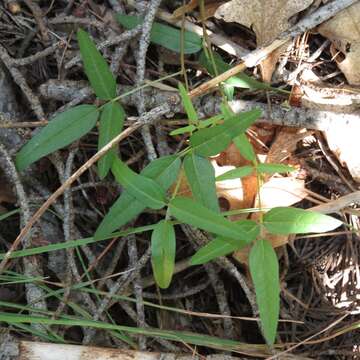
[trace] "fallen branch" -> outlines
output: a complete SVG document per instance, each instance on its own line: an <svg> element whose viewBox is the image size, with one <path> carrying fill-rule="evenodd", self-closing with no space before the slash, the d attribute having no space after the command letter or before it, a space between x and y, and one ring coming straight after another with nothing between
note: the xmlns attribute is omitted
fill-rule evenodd
<svg viewBox="0 0 360 360"><path fill-rule="evenodd" d="M233 111L237 113L251 110L255 108L259 108L263 110L263 117L258 121L264 123L276 125L304 128L315 130L325 131L331 128L349 127L355 131L360 131L360 111L350 113L346 112L337 112L331 111L334 107L330 104L328 112L326 104L322 104L322 109L306 108L306 103L301 107L284 107L280 105L271 104L271 113L267 116L269 108L267 104L246 100L236 100L229 103ZM60 82L57 80L51 80L41 85L39 89L41 95L46 98L61 101L72 101L80 91L92 96L92 92L89 87L79 87L79 83L74 81ZM150 87L144 89L146 103L146 108L152 108L168 102L180 102L178 94L170 91L164 91ZM220 112L220 106L222 99L217 96L210 95L197 99L195 103L200 118L206 118ZM136 106L137 98L137 92L126 97L122 98L122 104L129 106ZM127 92L132 88L124 85L119 85L123 92ZM173 110L177 112L182 112L181 106ZM352 99L349 95L349 101ZM80 84L84 85L85 81Z"/></svg>

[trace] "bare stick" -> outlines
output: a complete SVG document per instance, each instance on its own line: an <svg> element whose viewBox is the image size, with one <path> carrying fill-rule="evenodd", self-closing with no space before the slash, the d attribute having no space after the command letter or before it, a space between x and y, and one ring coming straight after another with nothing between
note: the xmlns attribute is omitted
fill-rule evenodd
<svg viewBox="0 0 360 360"><path fill-rule="evenodd" d="M137 56L137 85L143 83L145 76L146 58L147 52L150 42L150 35L156 12L162 0L151 0L148 6L147 11L142 28L142 33L139 42L139 48ZM145 125L141 130L141 134L143 139L147 150L147 154L150 161L154 160L157 156L152 140L149 125ZM139 90L138 97L137 109L140 117L145 110L143 90Z"/></svg>
<svg viewBox="0 0 360 360"><path fill-rule="evenodd" d="M48 122L47 120L40 120L42 121L26 122L7 123L0 123L0 129L5 128L5 129L18 128L32 128L45 126L49 123Z"/></svg>
<svg viewBox="0 0 360 360"><path fill-rule="evenodd" d="M54 53L59 47L63 45L63 42L58 42L54 44L45 49L38 52L33 55L28 56L23 58L16 59L12 59L12 62L14 66L23 66L31 64L45 57Z"/></svg>
<svg viewBox="0 0 360 360"><path fill-rule="evenodd" d="M28 222L31 216L29 204L23 185L20 180L14 164L5 147L0 142L0 156L3 160L4 170L7 177L14 183L18 200L22 213L22 223ZM25 284L26 294L26 299L28 304L32 304L37 309L45 311L47 310L47 305L44 299L45 294L43 289L36 284L36 282L29 282ZM24 275L30 278L35 277L41 277L43 276L41 264L37 256L28 258L23 258L24 271ZM29 236L22 239L23 245L25 247L31 246L31 237ZM38 330L42 329L41 325L34 323L33 327Z"/></svg>
<svg viewBox="0 0 360 360"><path fill-rule="evenodd" d="M40 7L37 3L31 0L24 0L24 2L28 7L31 11L35 19L43 39L45 42L49 41L48 29L47 28L44 22L44 15L41 8Z"/></svg>
<svg viewBox="0 0 360 360"><path fill-rule="evenodd" d="M15 82L21 89L28 100L34 112L39 120L43 120L45 117L41 104L38 97L34 93L27 83L27 82L22 74L14 65L13 59L8 53L6 49L0 44L0 58L5 65L9 71Z"/></svg>

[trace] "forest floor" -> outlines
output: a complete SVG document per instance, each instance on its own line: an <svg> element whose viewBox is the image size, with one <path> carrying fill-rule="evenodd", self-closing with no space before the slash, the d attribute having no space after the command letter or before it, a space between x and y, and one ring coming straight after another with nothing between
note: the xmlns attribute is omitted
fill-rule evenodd
<svg viewBox="0 0 360 360"><path fill-rule="evenodd" d="M122 350L135 350L126 356L148 359L230 359L235 358L360 359L360 285L359 196L360 168L358 136L360 128L360 5L354 1L303 1L296 7L294 1L239 1L201 0L197 1L69 0L2 0L0 5L0 311L1 332L0 359L15 359L12 344L24 341L100 347L97 358L102 359L108 348L119 349L112 356L127 360ZM154 278L150 227L169 213L144 207L130 218L133 202L129 201L113 221L111 236L92 237L125 189L110 172L103 177L97 164L99 125L67 145L37 156L34 149L25 154L25 159L35 156L26 167L19 169L19 151L30 139L39 134L60 114L82 104L101 106L106 102L95 89L79 51L79 28L85 30L96 44L116 80L116 93L124 113L124 130L112 150L137 174L157 158L181 153L189 143L189 133L178 129L192 124L181 104L177 83L184 83L196 111L194 117L201 121L218 115L224 100L235 113L261 108L261 117L247 130L246 135L260 163L280 163L295 168L291 173L265 175L260 186L256 175L250 174L240 179L217 181L215 189L221 210L228 213L230 220L257 219L256 209L292 206L330 214L345 223L341 228L322 234L277 235L269 237L279 260L280 293L280 313L275 346L266 345L262 333L246 248L198 266L190 266L188 259L212 238L209 233L186 224L176 225L176 252L174 276L168 289L159 289ZM252 162L232 142L225 150L208 157L216 176ZM180 195L197 197L182 172L174 174ZM209 186L205 171L198 176L198 192ZM73 131L66 132L47 142L61 141ZM338 11L345 3L353 5L346 10ZM231 75L220 75L230 69L236 69ZM49 351L68 351L66 346ZM324 15L314 17L322 8Z"/></svg>

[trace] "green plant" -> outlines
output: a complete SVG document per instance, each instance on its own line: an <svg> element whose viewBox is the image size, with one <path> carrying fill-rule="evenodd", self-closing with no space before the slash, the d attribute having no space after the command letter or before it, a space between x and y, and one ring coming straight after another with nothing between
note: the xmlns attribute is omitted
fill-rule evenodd
<svg viewBox="0 0 360 360"><path fill-rule="evenodd" d="M225 103L222 107L221 113L209 119L200 121L185 88L179 83L179 92L189 120L188 126L175 130L172 134L189 133L189 146L178 154L153 160L139 175L133 171L119 158L115 149L108 152L98 163L98 174L101 179L105 178L110 170L117 181L123 186L124 190L102 221L92 239L67 245L68 247L98 241L115 236L114 232L148 208L157 210L166 208L166 216L156 224L127 231L133 233L151 230L152 265L155 278L159 287L166 288L170 284L174 269L176 249L176 239L174 226L180 222L194 226L215 235L213 239L191 258L191 265L199 265L250 245L249 266L255 289L264 337L269 345L274 344L279 314L280 292L278 262L276 254L270 243L264 238L265 230L272 234L292 234L333 230L342 224L339 220L320 214L296 208L273 208L260 218L259 222L248 220L231 222L220 211L215 189L215 181L246 176L255 171L260 183L263 173L287 172L293 169L281 164L259 164L252 146L245 135L245 131L260 117L261 111L257 109L234 115ZM89 132L99 119L99 133L98 144L99 150L122 131L125 113L116 96L116 82L105 61L86 32L79 30L77 35L86 74L97 97L105 103L98 107L94 105L79 105L57 116L19 151L16 158L17 170L22 170L40 158L69 144ZM208 157L215 155L226 149L232 141L252 164L228 172L217 178ZM178 175L182 165L194 198L177 196L178 183L168 192L169 188L178 181ZM71 319L65 318L55 321L46 321L42 318L33 317L32 321L50 324L67 324ZM104 328L134 332L131 328L100 324ZM73 320L79 325L100 326L97 322ZM12 253L12 257L28 255L32 249ZM12 320L19 322L31 322L21 317L13 315ZM139 23L140 19L130 19L133 27ZM152 36L157 39L160 26ZM6 319L8 315L2 314L0 319ZM62 245L51 249L66 248Z"/></svg>

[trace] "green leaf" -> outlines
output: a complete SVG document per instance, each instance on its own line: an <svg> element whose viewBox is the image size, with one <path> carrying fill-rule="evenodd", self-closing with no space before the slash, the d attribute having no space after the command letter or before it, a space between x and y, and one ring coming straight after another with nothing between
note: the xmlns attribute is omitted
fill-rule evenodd
<svg viewBox="0 0 360 360"><path fill-rule="evenodd" d="M108 102L104 107L101 114L100 119L99 133L98 144L98 151L108 143L122 131L124 121L125 117L125 112L121 105L117 102ZM116 152L115 149L111 149L107 154L100 159L98 163L98 170L100 179L105 178L109 171L116 156Z"/></svg>
<svg viewBox="0 0 360 360"><path fill-rule="evenodd" d="M204 157L216 155L225 149L230 144L231 140L243 132L259 118L261 114L261 110L255 109L248 112L238 114L226 120L223 124L210 128L200 129L190 137L190 143L196 154Z"/></svg>
<svg viewBox="0 0 360 360"><path fill-rule="evenodd" d="M175 28L156 22L155 22L152 27L150 39L154 44L160 45L170 50L180 53L181 51L181 31ZM185 54L189 54L199 52L202 48L202 40L196 33L185 31L184 34L184 48L183 50ZM125 15L121 14L117 14L116 18L121 25L128 29L131 29L143 23L143 18L135 16Z"/></svg>
<svg viewBox="0 0 360 360"><path fill-rule="evenodd" d="M256 162L256 155L255 153L252 145L245 134L240 134L240 135L233 139L233 141L235 145L240 152L243 157L248 160L254 162Z"/></svg>
<svg viewBox="0 0 360 360"><path fill-rule="evenodd" d="M279 91L279 89L272 87L269 85L265 83L259 81L251 77L244 73L241 73L236 76L234 76L226 80L225 82L227 86L235 87L240 88L244 88L254 90L270 90Z"/></svg>
<svg viewBox="0 0 360 360"><path fill-rule="evenodd" d="M220 109L223 116L225 120L225 121L231 118L236 115L232 110L229 105L227 101L223 101L220 105Z"/></svg>
<svg viewBox="0 0 360 360"><path fill-rule="evenodd" d="M0 221L2 221L15 214L20 213L21 213L21 209L17 208L19 209L15 209L4 213L0 215Z"/></svg>
<svg viewBox="0 0 360 360"><path fill-rule="evenodd" d="M190 124L197 124L199 120L196 111L188 94L184 86L180 83L178 85L179 91L182 101L182 103L187 114Z"/></svg>
<svg viewBox="0 0 360 360"><path fill-rule="evenodd" d="M79 29L77 33L77 37L79 44L81 57L84 64L84 70L97 97L103 100L108 100L113 99L116 95L116 81L108 65L105 60L97 49L95 44L84 30Z"/></svg>
<svg viewBox="0 0 360 360"><path fill-rule="evenodd" d="M233 87L244 88L254 90L261 90L259 89L268 90L272 90L280 92L289 93L285 90L279 89L273 87L268 84L261 82L253 78L242 72L235 76L231 77L224 82L229 87ZM227 71L233 67L226 63L219 54L214 52L213 54L216 67L219 75ZM212 61L207 57L204 51L200 54L199 63L208 71L211 76L216 76Z"/></svg>
<svg viewBox="0 0 360 360"><path fill-rule="evenodd" d="M234 222L229 221L219 214L208 209L194 200L183 197L176 197L170 202L169 207L172 216L176 217L180 221L207 231L223 236L231 244L238 247L253 240L255 238L253 233L248 231Z"/></svg>
<svg viewBox="0 0 360 360"><path fill-rule="evenodd" d="M190 265L200 265L222 256L225 256L234 252L235 251L240 249L249 244L249 242L245 242L239 246L239 244L236 246L229 242L229 239L227 239L222 236L218 236L212 240L206 245L201 248L194 254L190 260ZM255 238L259 233L260 229L258 224L253 221L249 220L242 220L235 223L240 226L247 232L253 235L250 235Z"/></svg>
<svg viewBox="0 0 360 360"><path fill-rule="evenodd" d="M189 126L182 127L172 131L170 133L171 136L180 135L180 134L189 133L194 132L192 131L196 130L196 126L192 125L187 125Z"/></svg>
<svg viewBox="0 0 360 360"><path fill-rule="evenodd" d="M125 190L112 206L100 224L94 235L94 239L99 239L110 234L119 228L124 225L144 211L146 207L143 202L138 200ZM166 156L153 161L142 170L141 175L145 176L156 181L165 191L173 184L177 177L181 166L181 160L175 156Z"/></svg>
<svg viewBox="0 0 360 360"><path fill-rule="evenodd" d="M138 174L133 171L124 163L120 159L116 158L112 165L112 171L114 176L119 183L134 197L138 200L144 203L147 207L154 209L160 209L165 206L165 192L163 188L155 181L147 177Z"/></svg>
<svg viewBox="0 0 360 360"><path fill-rule="evenodd" d="M165 191L177 180L181 165L181 159L175 155L165 156L158 159L154 160L149 164L145 167L141 173L141 175L145 176L156 181Z"/></svg>
<svg viewBox="0 0 360 360"><path fill-rule="evenodd" d="M199 58L199 62L207 71L211 76L216 76L216 72L214 68L212 60L208 57L204 51L203 50L200 54ZM213 58L218 74L219 74L223 73L227 71L232 67L226 63L217 52L213 52Z"/></svg>
<svg viewBox="0 0 360 360"><path fill-rule="evenodd" d="M191 133L197 129L198 128L204 128L211 125L215 125L220 122L219 121L223 120L223 116L224 115L220 114L212 117L208 119L199 121L198 126L190 125L176 129L169 133L173 136L178 135L186 133Z"/></svg>
<svg viewBox="0 0 360 360"><path fill-rule="evenodd" d="M264 215L264 220L263 224L270 233L279 234L289 234L308 233L312 232L317 233L331 231L342 225L342 222L330 216L307 210L289 207L277 207L272 209Z"/></svg>
<svg viewBox="0 0 360 360"><path fill-rule="evenodd" d="M257 170L261 173L273 174L276 173L282 173L291 172L295 170L295 168L293 167L282 164L269 164L261 163L257 165Z"/></svg>
<svg viewBox="0 0 360 360"><path fill-rule="evenodd" d="M244 344L237 341L206 335L199 333L194 333L186 331L164 330L156 328L149 328L133 327L114 324L110 322L105 322L90 320L69 315L63 315L58 317L53 313L49 313L49 317L41 316L37 316L26 314L16 314L13 312L0 312L0 322L4 322L12 325L22 323L40 324L56 327L62 326L65 327L79 326L77 327L90 327L100 329L114 330L118 333L126 332L130 334L143 335L155 338L161 338L185 344L191 344L226 351L238 351L249 348L249 344ZM37 309L31 309L31 314Z"/></svg>
<svg viewBox="0 0 360 360"><path fill-rule="evenodd" d="M204 128L211 125L216 125L224 118L223 114L219 114L214 116L208 119L202 120L199 123L199 128Z"/></svg>
<svg viewBox="0 0 360 360"><path fill-rule="evenodd" d="M152 256L151 258L153 271L156 282L160 288L164 289L169 287L174 272L176 249L176 241L174 227L169 221L163 220L158 223L153 231L151 238L151 246Z"/></svg>
<svg viewBox="0 0 360 360"><path fill-rule="evenodd" d="M223 88L225 95L228 101L233 101L234 97L234 94L235 90L234 86L230 85L226 82L225 81Z"/></svg>
<svg viewBox="0 0 360 360"><path fill-rule="evenodd" d="M118 229L133 219L141 213L146 209L146 207L143 202L141 202L133 197L130 193L125 190L115 202L110 209L101 222L96 231L94 235L94 239L99 239L110 234L114 231Z"/></svg>
<svg viewBox="0 0 360 360"><path fill-rule="evenodd" d="M223 174L218 176L216 179L216 181L221 181L226 180L239 178L247 176L251 174L254 170L254 169L252 166L248 165L234 169L230 170Z"/></svg>
<svg viewBox="0 0 360 360"><path fill-rule="evenodd" d="M21 148L16 157L16 166L19 171L24 169L31 164L44 156L49 154L70 144L84 135L92 129L95 125L99 114L95 105L79 105L68 110L58 115L53 119L46 126Z"/></svg>
<svg viewBox="0 0 360 360"><path fill-rule="evenodd" d="M207 158L201 157L191 152L185 157L184 162L184 167L185 173L187 178L194 198L200 203L209 209L215 212L220 212L216 191L215 180L215 172L214 168L210 162Z"/></svg>
<svg viewBox="0 0 360 360"><path fill-rule="evenodd" d="M252 279L254 284L257 302L259 309L260 316L263 333L266 340L270 346L274 343L276 334L279 315L280 294L279 271L278 259L274 250L270 243L266 240L257 240L249 253L249 266Z"/></svg>

